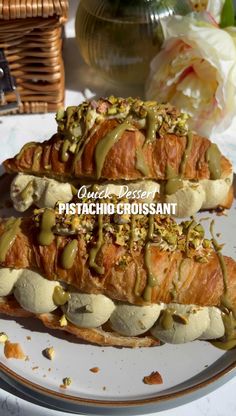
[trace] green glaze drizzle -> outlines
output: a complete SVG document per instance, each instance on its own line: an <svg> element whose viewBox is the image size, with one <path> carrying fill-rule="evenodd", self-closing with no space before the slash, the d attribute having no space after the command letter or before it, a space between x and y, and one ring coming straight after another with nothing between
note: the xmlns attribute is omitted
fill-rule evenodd
<svg viewBox="0 0 236 416"><path fill-rule="evenodd" d="M20 229L21 219L19 218L17 219L11 218L6 222L5 226L5 230L1 236L0 237L0 262L4 262L8 251L13 244L18 233Z"/></svg>
<svg viewBox="0 0 236 416"><path fill-rule="evenodd" d="M69 300L70 298L70 294L64 290L61 286L59 286L59 285L55 287L53 294L53 300L56 305L59 306L65 305Z"/></svg>
<svg viewBox="0 0 236 416"><path fill-rule="evenodd" d="M69 158L68 150L71 144L71 142L67 139L66 138L63 142L61 149L61 161L63 162L67 162Z"/></svg>
<svg viewBox="0 0 236 416"><path fill-rule="evenodd" d="M192 147L193 143L193 135L192 133L188 133L186 137L186 145L184 153L182 157L182 158L179 170L181 178L184 174L187 161L191 152Z"/></svg>
<svg viewBox="0 0 236 416"><path fill-rule="evenodd" d="M88 136L83 142L79 141L77 145L73 162L73 169L74 171L77 163L81 158L87 144L90 140L90 136Z"/></svg>
<svg viewBox="0 0 236 416"><path fill-rule="evenodd" d="M215 224L214 220L212 220L210 226L210 231L212 238L212 243L219 260L220 265L222 273L224 288L224 295L227 295L228 291L227 272L226 264L225 263L224 258L221 252L220 253L221 248L217 241L216 240L214 234L214 224ZM223 305L227 307L230 305L226 304L228 305Z"/></svg>
<svg viewBox="0 0 236 416"><path fill-rule="evenodd" d="M62 253L61 262L63 268L66 269L71 269L74 263L78 249L78 241L74 239L75 240L70 241L65 247Z"/></svg>
<svg viewBox="0 0 236 416"><path fill-rule="evenodd" d="M29 148L35 146L33 147L37 146L37 143L35 142L29 142L27 143L23 146L18 154L17 153L16 159L19 160L22 156L25 151Z"/></svg>
<svg viewBox="0 0 236 416"><path fill-rule="evenodd" d="M98 216L98 240L96 246L91 249L89 255L89 267L93 268L98 274L104 274L105 270L103 266L99 266L96 262L96 257L104 242L103 235L103 217L100 213Z"/></svg>
<svg viewBox="0 0 236 416"><path fill-rule="evenodd" d="M42 153L43 150L41 146L38 146L35 150L33 158L32 169L32 171L37 171L39 168L40 164L40 160Z"/></svg>
<svg viewBox="0 0 236 416"><path fill-rule="evenodd" d="M173 301L176 301L179 289L179 283L181 282L182 278L182 270L184 263L186 260L186 258L182 258L178 266L178 268L177 281L172 280L172 285L171 292L170 292L172 296Z"/></svg>
<svg viewBox="0 0 236 416"><path fill-rule="evenodd" d="M188 257L189 251L189 244L191 233L191 232L197 224L193 219L192 221L188 227L186 239L186 253Z"/></svg>
<svg viewBox="0 0 236 416"><path fill-rule="evenodd" d="M224 340L210 341L216 347L225 350L229 350L236 347L236 311L232 304L232 303L229 297L227 270L225 262L224 257L221 252L221 247L215 238L214 233L214 221L213 219L210 225L210 230L212 238L212 243L218 258L222 273L223 280L224 292L221 298L221 306L229 311L227 313L223 312L222 314L225 330Z"/></svg>
<svg viewBox="0 0 236 416"><path fill-rule="evenodd" d="M150 250L152 243L149 241L153 239L154 227L154 217L153 215L149 215L149 225L147 237L147 242L145 246L144 261L147 272L147 284L144 291L143 297L145 301L151 301L152 293L152 288L156 286L157 286L157 281L151 269Z"/></svg>
<svg viewBox="0 0 236 416"><path fill-rule="evenodd" d="M130 242L129 240L130 246L130 250L132 250L133 246L134 239L135 227L135 216L133 215L131 215L130 231Z"/></svg>
<svg viewBox="0 0 236 416"><path fill-rule="evenodd" d="M182 189L184 186L183 178L187 162L191 152L193 144L193 135L192 133L188 133L186 137L186 145L182 158L179 169L179 170L178 174L171 165L167 164L166 167L166 178L167 180L165 186L165 194L168 195L172 195L180 189Z"/></svg>
<svg viewBox="0 0 236 416"><path fill-rule="evenodd" d="M210 173L210 179L216 180L221 178L221 152L220 152L218 147L216 144L212 143L208 149L206 153L206 161L207 161Z"/></svg>
<svg viewBox="0 0 236 416"><path fill-rule="evenodd" d="M174 168L169 164L167 164L166 167L166 178L168 179L172 179L177 177L177 174Z"/></svg>
<svg viewBox="0 0 236 416"><path fill-rule="evenodd" d="M104 163L107 155L110 150L116 142L120 139L122 135L125 131L126 130L130 128L130 125L127 121L121 124L120 124L114 129L110 132L108 133L100 140L96 146L95 153L96 173L96 177L98 180L101 176Z"/></svg>
<svg viewBox="0 0 236 416"><path fill-rule="evenodd" d="M165 192L167 195L171 195L178 191L178 190L183 188L183 180L176 177L176 178L171 179L167 180L165 187Z"/></svg>
<svg viewBox="0 0 236 416"><path fill-rule="evenodd" d="M140 289L141 277L141 273L139 268L137 264L136 265L136 279L135 283L134 292L135 296L140 296Z"/></svg>
<svg viewBox="0 0 236 416"><path fill-rule="evenodd" d="M76 196L78 194L78 190L72 183L71 186L71 191L73 196Z"/></svg>
<svg viewBox="0 0 236 416"><path fill-rule="evenodd" d="M148 110L147 108L147 131L146 142L144 143L151 143L156 140L157 124L158 119L158 115L157 111L153 108L149 108Z"/></svg>
<svg viewBox="0 0 236 416"><path fill-rule="evenodd" d="M49 245L51 244L54 239L54 234L51 229L55 226L55 213L54 211L49 209L45 209L42 216L40 227L40 231L38 236L38 240L39 244L44 246Z"/></svg>
<svg viewBox="0 0 236 416"><path fill-rule="evenodd" d="M151 287L155 287L157 284L156 278L153 274L152 269L151 271L150 253L150 249L152 245L152 243L148 242L145 247L145 256L144 261L145 259L145 265L147 269L148 275L148 285Z"/></svg>
<svg viewBox="0 0 236 416"><path fill-rule="evenodd" d="M153 239L154 229L154 216L150 214L149 217L149 222L148 235L148 239L151 240Z"/></svg>
<svg viewBox="0 0 236 416"><path fill-rule="evenodd" d="M178 190L183 188L184 184L182 179L184 175L185 170L187 161L191 152L192 147L193 143L193 134L189 132L186 138L186 145L185 150L183 154L182 159L180 164L179 173L175 172L175 171L171 165L167 164L166 169L166 175L167 181L165 187L165 192L167 195L171 195L178 191Z"/></svg>
<svg viewBox="0 0 236 416"><path fill-rule="evenodd" d="M165 330L169 330L173 328L174 322L173 316L173 311L169 309L165 309L167 310L164 310L160 318L160 323L161 327Z"/></svg>
<svg viewBox="0 0 236 416"><path fill-rule="evenodd" d="M152 296L152 287L148 285L145 288L143 295L143 297L144 301L149 302L151 302Z"/></svg>
<svg viewBox="0 0 236 416"><path fill-rule="evenodd" d="M32 180L30 181L29 181L27 185L25 187L20 193L20 198L21 196L22 200L26 200L31 189L32 189L33 185L33 180Z"/></svg>
<svg viewBox="0 0 236 416"><path fill-rule="evenodd" d="M138 147L136 150L136 169L141 172L144 176L149 176L149 168L147 164L146 163L143 152L142 148Z"/></svg>
<svg viewBox="0 0 236 416"><path fill-rule="evenodd" d="M223 350L230 350L236 347L236 320L232 312L228 312L230 313L222 313L222 316L225 328L225 333L224 340L211 341L211 342L214 346Z"/></svg>

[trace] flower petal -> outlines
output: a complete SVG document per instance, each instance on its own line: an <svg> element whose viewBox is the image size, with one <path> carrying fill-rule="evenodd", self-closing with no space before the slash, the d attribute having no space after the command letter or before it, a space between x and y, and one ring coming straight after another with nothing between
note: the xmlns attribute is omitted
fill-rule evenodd
<svg viewBox="0 0 236 416"><path fill-rule="evenodd" d="M146 89L147 98L163 101L170 101L193 116L192 124L193 128L197 128L200 133L210 135L214 130L222 131L227 127L236 111L236 50L234 41L229 33L209 23L195 19L196 13L184 17L178 16L169 17L163 21L163 28L165 39L162 51L152 60L150 74Z"/></svg>

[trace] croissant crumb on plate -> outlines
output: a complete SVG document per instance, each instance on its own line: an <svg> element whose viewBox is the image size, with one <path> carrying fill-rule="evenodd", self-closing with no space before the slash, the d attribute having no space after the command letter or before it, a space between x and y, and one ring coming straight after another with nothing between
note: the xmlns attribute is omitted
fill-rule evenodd
<svg viewBox="0 0 236 416"><path fill-rule="evenodd" d="M4 354L7 359L9 359L11 358L25 360L26 358L21 346L19 343L11 343L10 341L6 341L4 347Z"/></svg>
<svg viewBox="0 0 236 416"><path fill-rule="evenodd" d="M57 113L58 132L49 140L42 143L35 142L27 143L16 156L4 162L5 170L10 173L24 173L27 178L17 177L12 187L12 197L15 208L23 212L31 203L41 206L54 207L55 197L66 202L74 197L66 182L106 184L110 182L117 183L121 181L128 184L134 181L154 181L162 198L168 202L184 200L177 216L188 216L200 210L219 207L230 208L233 199L232 188L232 165L221 153L217 146L208 139L200 136L189 130L187 122L187 115L168 104L159 104L155 102L131 98L124 99L112 97L84 102L78 106L69 107ZM28 197L28 203L24 202Z"/></svg>
<svg viewBox="0 0 236 416"><path fill-rule="evenodd" d="M163 384L163 380L161 375L158 371L154 371L149 375L144 377L143 380L144 384L154 385L155 384Z"/></svg>
<svg viewBox="0 0 236 416"><path fill-rule="evenodd" d="M202 225L192 220L177 224L171 217L161 216L132 216L122 225L116 223L116 218L110 216L74 215L61 217L56 210L42 209L35 211L34 217L19 219L11 218L0 221L0 276L2 287L0 294L3 298L0 307L1 312L18 316L36 316L48 327L69 332L83 339L103 345L138 346L156 345L159 339L164 342L179 343L199 339L219 339L218 345L232 348L235 344L236 276L236 261L221 254L221 249L212 232L212 240L206 239ZM66 318L66 323L61 326L62 312ZM14 299L9 298L13 290ZM61 316L57 311L62 309Z"/></svg>

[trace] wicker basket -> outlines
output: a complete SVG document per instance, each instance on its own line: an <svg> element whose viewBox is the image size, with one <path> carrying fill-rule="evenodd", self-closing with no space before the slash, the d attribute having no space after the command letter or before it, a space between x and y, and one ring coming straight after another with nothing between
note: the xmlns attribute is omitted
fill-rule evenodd
<svg viewBox="0 0 236 416"><path fill-rule="evenodd" d="M0 48L3 48L5 56L8 62L11 74L15 79L21 102L18 112L23 113L54 112L63 105L64 97L64 70L62 56L62 29L67 17L68 7L68 0L0 0ZM7 101L15 100L14 94L7 94Z"/></svg>

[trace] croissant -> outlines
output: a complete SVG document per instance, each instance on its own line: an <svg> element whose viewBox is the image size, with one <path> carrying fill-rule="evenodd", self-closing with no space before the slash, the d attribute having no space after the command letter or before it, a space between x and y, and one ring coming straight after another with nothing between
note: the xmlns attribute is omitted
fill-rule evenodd
<svg viewBox="0 0 236 416"><path fill-rule="evenodd" d="M44 176L60 182L95 183L106 183L110 181L129 183L133 181L152 180L159 184L161 197L168 202L183 200L194 200L194 207L179 211L179 216L189 216L201 209L207 209L219 207L230 208L233 199L232 184L232 166L228 159L223 156L216 145L209 140L190 131L187 124L187 115L169 105L162 105L149 101L144 102L138 99L126 99L111 97L97 101L85 102L77 107L69 107L57 114L58 132L49 140L42 143L32 142L25 145L21 150L18 155L4 162L5 170L10 173L21 172L28 175ZM67 194L67 200L73 196Z"/></svg>
<svg viewBox="0 0 236 416"><path fill-rule="evenodd" d="M51 282L57 281L65 283L72 297L82 293L97 296L102 295L116 303L119 310L132 307L139 313L142 308L154 308L153 313L160 313L157 309L161 304L172 305L170 309L162 314L169 323L166 313L174 315L179 325L185 326L187 318L181 313L169 312L180 305L193 305L203 311L205 307L217 307L229 320L236 309L236 263L233 259L223 256L213 236L212 241L205 239L203 226L193 221L185 221L178 225L171 217L161 216L132 216L121 226L116 221L116 217L83 215L77 216L64 216L63 221L55 210L44 209L36 211L32 218L0 220L0 265L4 268L33 270ZM131 336L130 345L127 337L125 343L117 334L121 346L140 346L139 341L149 346L155 344L155 337L147 336L146 324L143 323L144 338ZM7 297L0 305L0 311L4 313L21 314L21 309L17 303ZM101 344L119 345L116 337L116 343L112 334L107 340L104 332L94 335L99 329L93 328L94 342ZM47 326L60 327L60 318L54 314L36 314ZM90 330L73 329L71 322L65 329L91 341L92 337ZM116 313L112 310L110 320L112 328L118 329ZM16 284L15 295L19 292L20 277ZM131 317L128 308L124 313ZM126 335L127 329L120 333ZM195 308L193 314L199 313ZM67 296L64 303L69 302ZM23 281L21 288L26 286Z"/></svg>

